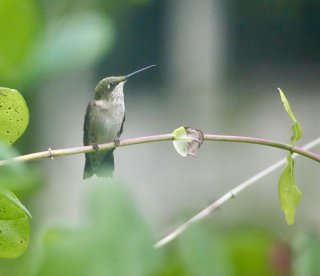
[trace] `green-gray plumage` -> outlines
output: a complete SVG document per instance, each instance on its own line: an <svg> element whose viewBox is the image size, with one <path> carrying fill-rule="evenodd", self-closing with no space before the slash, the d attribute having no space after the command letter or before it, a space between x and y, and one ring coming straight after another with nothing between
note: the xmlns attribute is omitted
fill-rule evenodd
<svg viewBox="0 0 320 276"><path fill-rule="evenodd" d="M123 126L125 119L125 107L124 102L123 87L126 81L132 76L155 65L152 65L134 72L126 76L114 77L108 77L101 80L96 86L94 99L90 101L87 107L84 123L83 134L83 141L84 145L93 145L94 148L98 144L118 141L123 130ZM85 154L86 159L83 177L85 180L95 174L100 177L107 177L112 176L114 169L114 160L113 153L114 149L104 151L99 151Z"/></svg>

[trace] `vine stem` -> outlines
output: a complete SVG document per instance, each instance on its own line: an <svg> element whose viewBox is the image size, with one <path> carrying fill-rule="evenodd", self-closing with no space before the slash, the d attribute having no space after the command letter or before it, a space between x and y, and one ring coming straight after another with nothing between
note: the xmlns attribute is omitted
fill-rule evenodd
<svg viewBox="0 0 320 276"><path fill-rule="evenodd" d="M256 144L272 147L278 148L298 154L311 159L315 161L320 162L320 155L312 152L308 150L309 149L304 146L305 147L296 147L289 144L282 143L277 141L266 139L250 137L241 136L237 136L217 135L205 134L204 136L204 140L210 141L231 142L245 143Z"/></svg>
<svg viewBox="0 0 320 276"><path fill-rule="evenodd" d="M193 224L201 220L206 217L218 208L263 177L285 164L286 159L284 158L234 188L228 192L181 225L159 241L154 246L154 248L159 248L165 245L177 237ZM310 151L309 150L320 143L320 137L314 140L303 147L294 147L289 144L279 142L273 140L241 136L216 135L210 134L204 134L203 140L206 141L227 142L246 143L255 144L277 148L279 148L293 153L293 159L300 155L306 157L315 161L320 162L320 155ZM43 159L46 158L51 158L83 153L95 152L97 150L90 146L83 146L79 147L53 150L50 148L46 151L38 152L19 156L4 160L0 160L0 166L2 166L17 162L24 162ZM173 134L161 134L159 135L155 135L128 139L122 140L117 147L156 142L176 140L175 139ZM108 150L117 146L112 142L110 143L102 144L98 145L99 150Z"/></svg>
<svg viewBox="0 0 320 276"><path fill-rule="evenodd" d="M293 147L289 144L279 142L273 140L250 137L240 136L217 135L209 134L204 134L204 141L230 142L245 143L255 144L278 148L288 151L293 152L318 162L320 162L320 155L307 150L306 148L297 147ZM28 154L19 156L4 160L0 160L0 166L1 166L16 162L25 162L47 158L51 158L83 153L87 153L97 151L91 145L89 146L84 146L61 149L52 150L51 148L45 151ZM156 135L140 137L122 140L117 147L129 146L139 144L174 140L174 134L159 134L161 135ZM115 147L115 145L112 141L111 143L99 144L99 150L107 150Z"/></svg>

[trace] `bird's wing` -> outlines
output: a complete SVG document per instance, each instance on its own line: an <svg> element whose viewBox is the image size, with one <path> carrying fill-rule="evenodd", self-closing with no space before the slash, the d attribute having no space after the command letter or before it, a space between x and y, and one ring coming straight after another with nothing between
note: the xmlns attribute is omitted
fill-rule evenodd
<svg viewBox="0 0 320 276"><path fill-rule="evenodd" d="M122 121L121 127L118 133L117 134L117 138L120 138L121 134L122 134L125 120L125 113Z"/></svg>
<svg viewBox="0 0 320 276"><path fill-rule="evenodd" d="M90 101L87 107L84 121L83 132L83 144L86 145L91 145L89 144L93 142L91 140L90 142L89 132L90 116L93 109L94 102L92 101Z"/></svg>

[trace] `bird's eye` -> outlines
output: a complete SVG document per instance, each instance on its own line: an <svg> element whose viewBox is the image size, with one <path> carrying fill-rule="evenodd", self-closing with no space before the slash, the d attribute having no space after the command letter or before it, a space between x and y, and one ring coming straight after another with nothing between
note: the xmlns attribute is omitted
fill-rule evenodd
<svg viewBox="0 0 320 276"><path fill-rule="evenodd" d="M113 89L116 85L118 83L114 82L112 82L108 84L108 89L112 89L111 88Z"/></svg>

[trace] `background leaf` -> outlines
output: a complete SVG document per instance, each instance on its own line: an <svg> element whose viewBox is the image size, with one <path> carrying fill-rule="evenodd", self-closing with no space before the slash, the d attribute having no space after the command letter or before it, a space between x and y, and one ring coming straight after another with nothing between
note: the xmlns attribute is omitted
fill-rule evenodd
<svg viewBox="0 0 320 276"><path fill-rule="evenodd" d="M319 264L320 256L320 241L318 236L312 233L306 232L301 232L293 239L292 244L292 257L293 269L294 275L320 275L320 262Z"/></svg>
<svg viewBox="0 0 320 276"><path fill-rule="evenodd" d="M23 134L27 127L29 122L29 111L26 103L22 95L15 89L3 88L0 87L0 140L1 140L9 144L13 143Z"/></svg>
<svg viewBox="0 0 320 276"><path fill-rule="evenodd" d="M180 255L186 275L197 275L201 276L212 275L231 275L232 270L224 241L218 234L212 231L208 231L203 225L195 225L183 234L177 241Z"/></svg>
<svg viewBox="0 0 320 276"><path fill-rule="evenodd" d="M21 163L15 162L17 163L12 163L4 166L0 166L0 190L9 190L19 196L23 196L39 188L41 183L41 179L39 173L32 168L30 164L25 163ZM15 156L18 156L19 154L13 147L9 147L3 143L0 143L0 160L9 159Z"/></svg>
<svg viewBox="0 0 320 276"><path fill-rule="evenodd" d="M230 261L229 265L233 268L233 273L229 273L228 275L288 275L280 272L279 268L274 266L272 259L273 248L276 242L276 239L272 233L265 231L267 230L253 227L240 227L238 226L229 231L224 231L225 240L227 247L227 251L230 256Z"/></svg>
<svg viewBox="0 0 320 276"><path fill-rule="evenodd" d="M111 20L106 16L99 13L91 13L81 13L70 16L66 18L60 18L60 20L49 26L45 37L35 46L33 51L23 68L28 70L27 78L37 81L43 77L47 77L54 74L60 75L68 72L85 68L99 61L102 55L110 50L114 40L114 28Z"/></svg>
<svg viewBox="0 0 320 276"><path fill-rule="evenodd" d="M47 232L44 239L45 247L45 252L43 261L41 264L39 274L42 275L131 275L151 275L157 266L155 256L156 253L152 246L152 241L151 236L141 216L136 212L136 208L119 183L108 181L108 183L101 181L96 187L94 184L94 193L92 194L90 208L90 219L89 223L85 223L81 226L61 229L53 229Z"/></svg>
<svg viewBox="0 0 320 276"><path fill-rule="evenodd" d="M35 1L29 0L0 0L0 31L1 35L0 52L0 79L5 78L3 79L17 80L17 73L25 74L26 72L20 71L20 66L26 58L32 46L37 35L37 26L39 22L39 15L37 10Z"/></svg>

